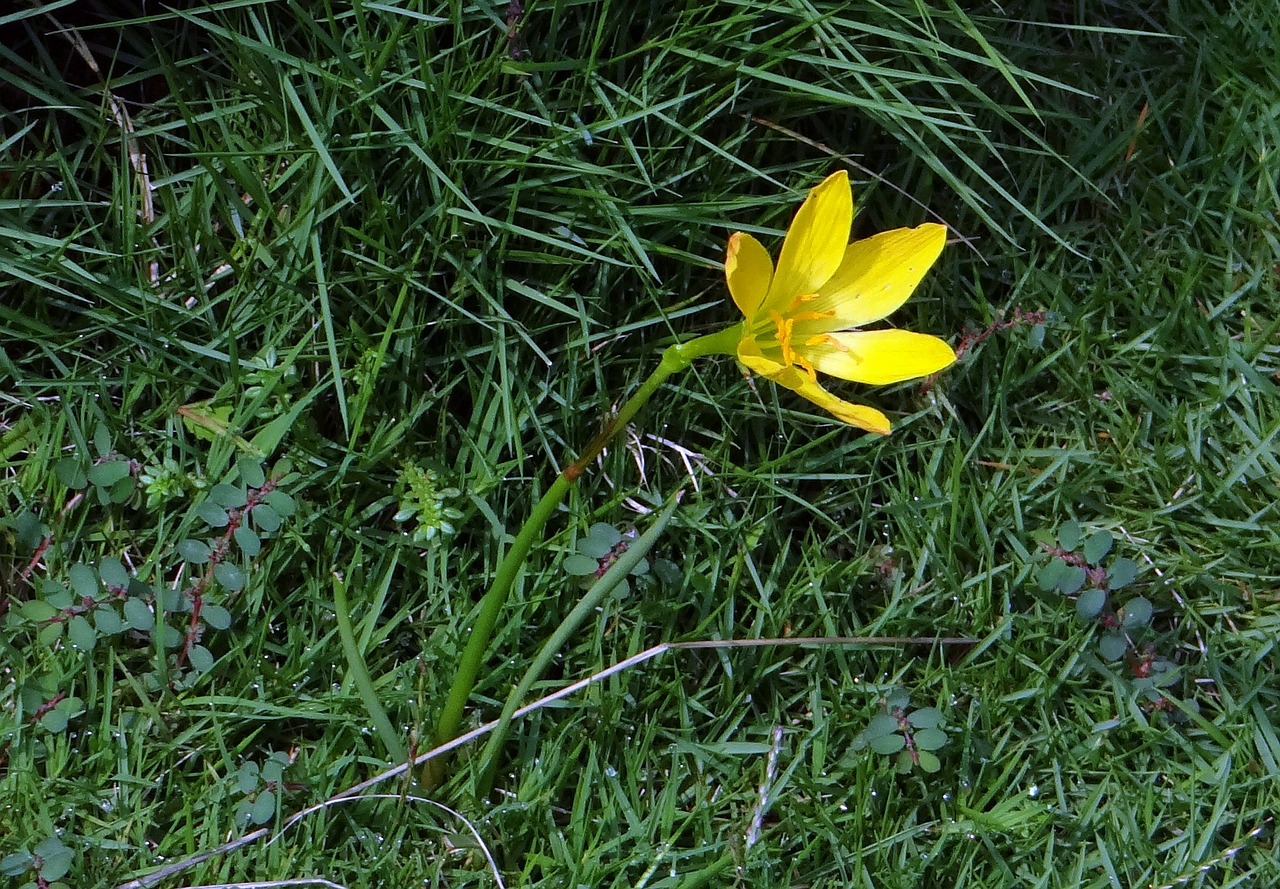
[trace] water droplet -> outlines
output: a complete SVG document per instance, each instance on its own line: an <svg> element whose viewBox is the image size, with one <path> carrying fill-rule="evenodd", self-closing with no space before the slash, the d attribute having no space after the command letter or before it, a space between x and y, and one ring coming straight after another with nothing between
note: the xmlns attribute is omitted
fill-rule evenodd
<svg viewBox="0 0 1280 889"><path fill-rule="evenodd" d="M1039 793L1039 788L1037 784L1032 784L1028 789L1027 793L1030 798L1034 799L1038 797Z"/></svg>

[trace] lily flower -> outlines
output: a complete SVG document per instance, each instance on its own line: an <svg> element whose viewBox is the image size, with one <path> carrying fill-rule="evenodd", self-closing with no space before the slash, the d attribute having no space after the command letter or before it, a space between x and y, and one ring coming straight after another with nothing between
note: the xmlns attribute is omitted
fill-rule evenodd
<svg viewBox="0 0 1280 889"><path fill-rule="evenodd" d="M853 212L852 191L845 171L830 175L809 193L788 231L775 269L768 251L750 234L739 232L730 237L724 266L730 295L744 316L735 354L751 370L801 395L846 423L874 433L889 434L892 425L881 411L841 400L818 383L818 372L853 382L882 385L931 375L957 360L952 347L937 337L898 329L854 330L884 318L904 303L943 250L947 227L932 223L887 232L849 243Z"/></svg>

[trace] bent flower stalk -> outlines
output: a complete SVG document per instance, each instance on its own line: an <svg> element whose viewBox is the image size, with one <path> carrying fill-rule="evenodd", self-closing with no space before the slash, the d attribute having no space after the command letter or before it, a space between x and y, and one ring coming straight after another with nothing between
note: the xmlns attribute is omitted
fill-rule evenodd
<svg viewBox="0 0 1280 889"><path fill-rule="evenodd" d="M883 385L925 376L941 371L957 359L951 347L938 337L896 329L864 330L853 329L883 319L906 301L945 246L946 226L931 223L885 232L860 241L848 242L853 216L852 192L846 172L840 170L811 190L786 234L776 268L765 248L750 234L739 232L729 238L725 266L728 289L744 317L735 354L747 368L801 395L844 422L878 434L890 433L891 423L881 411L839 399L818 383L818 372L849 381Z"/></svg>

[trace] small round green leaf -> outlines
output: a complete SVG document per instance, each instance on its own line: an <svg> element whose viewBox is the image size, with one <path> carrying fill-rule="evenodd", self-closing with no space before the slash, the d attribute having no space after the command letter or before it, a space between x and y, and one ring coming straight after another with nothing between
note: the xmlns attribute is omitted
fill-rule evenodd
<svg viewBox="0 0 1280 889"><path fill-rule="evenodd" d="M1061 559L1053 558L1048 563L1041 567L1037 573L1037 584L1041 590L1047 592L1057 589L1069 567Z"/></svg>
<svg viewBox="0 0 1280 889"><path fill-rule="evenodd" d="M76 615L67 623L67 633L69 642L75 647L83 651L92 651L96 645L97 633L93 627L83 615Z"/></svg>
<svg viewBox="0 0 1280 889"><path fill-rule="evenodd" d="M202 645L196 644L191 647L188 656L192 668L202 674L210 672L214 665L214 658L210 651Z"/></svg>
<svg viewBox="0 0 1280 889"><path fill-rule="evenodd" d="M933 753L927 750L918 750L918 762L922 771L931 774L938 772L941 768L941 763L938 757Z"/></svg>
<svg viewBox="0 0 1280 889"><path fill-rule="evenodd" d="M246 579L244 572L237 566L229 562L222 562L215 566L213 573L216 580L226 589L230 591L238 591L244 587Z"/></svg>
<svg viewBox="0 0 1280 889"><path fill-rule="evenodd" d="M566 558L563 566L566 573L572 576L588 576L594 574L599 568L599 560L580 554L573 554Z"/></svg>
<svg viewBox="0 0 1280 889"><path fill-rule="evenodd" d="M898 753L895 762L895 771L899 774L909 774L915 765L910 751L904 749Z"/></svg>
<svg viewBox="0 0 1280 889"><path fill-rule="evenodd" d="M864 740L868 741L894 733L899 727L899 721L894 717L887 714L878 714L861 734Z"/></svg>
<svg viewBox="0 0 1280 889"><path fill-rule="evenodd" d="M211 547L203 541L192 539L186 539L179 542L176 548L181 558L194 564L205 564L210 560L212 553Z"/></svg>
<svg viewBox="0 0 1280 889"><path fill-rule="evenodd" d="M256 762L245 762L237 772L237 785L240 792L246 794L252 793L258 788L259 784L260 770Z"/></svg>
<svg viewBox="0 0 1280 889"><path fill-rule="evenodd" d="M286 764L272 755L262 764L261 771L262 780L269 783L278 784L282 781L284 769Z"/></svg>
<svg viewBox="0 0 1280 889"><path fill-rule="evenodd" d="M275 815L276 801L276 793L270 790L263 790L254 801L251 808L251 818L255 824L265 824L271 821Z"/></svg>
<svg viewBox="0 0 1280 889"><path fill-rule="evenodd" d="M1108 531L1100 530L1089 537L1084 546L1083 555L1090 564L1097 565L1111 550L1113 543L1112 535Z"/></svg>
<svg viewBox="0 0 1280 889"><path fill-rule="evenodd" d="M243 506L246 501L246 493L240 488L229 484L221 483L213 486L209 493L209 499L220 506L230 509Z"/></svg>
<svg viewBox="0 0 1280 889"><path fill-rule="evenodd" d="M157 598L165 612L170 612L182 613L190 611L190 598L186 591L167 586L157 590Z"/></svg>
<svg viewBox="0 0 1280 889"><path fill-rule="evenodd" d="M33 623L41 623L54 619L60 612L58 608L43 600L26 600L19 605L17 611L24 619Z"/></svg>
<svg viewBox="0 0 1280 889"><path fill-rule="evenodd" d="M71 566L69 573L69 582L72 590L76 597L91 599L96 597L101 590L100 582L97 572L92 568L81 563L76 563Z"/></svg>
<svg viewBox="0 0 1280 889"><path fill-rule="evenodd" d="M255 558L260 552L262 547L260 539L256 533L246 525L240 525L233 533L233 538L243 554L249 558Z"/></svg>
<svg viewBox="0 0 1280 889"><path fill-rule="evenodd" d="M236 807L234 815L234 820L235 824L246 828L252 824L252 808L253 804L251 800L245 799L240 802Z"/></svg>
<svg viewBox="0 0 1280 889"><path fill-rule="evenodd" d="M104 422L100 422L96 424L93 435L94 437L94 447L100 457L105 457L113 451L113 444L110 430Z"/></svg>
<svg viewBox="0 0 1280 889"><path fill-rule="evenodd" d="M251 515L257 527L269 534L275 531L283 524L280 515L269 505L264 503L254 507L251 511Z"/></svg>
<svg viewBox="0 0 1280 889"><path fill-rule="evenodd" d="M42 579L39 584L41 595L50 605L60 609L70 608L74 601L71 591L61 584L51 581L47 581Z"/></svg>
<svg viewBox="0 0 1280 889"><path fill-rule="evenodd" d="M913 739L917 749L924 751L940 750L947 742L948 738L945 732L937 728L926 728L914 734Z"/></svg>
<svg viewBox="0 0 1280 889"><path fill-rule="evenodd" d="M66 730L69 722L69 716L66 712L54 709L45 713L39 721L40 725L48 731L56 733L60 733Z"/></svg>
<svg viewBox="0 0 1280 889"><path fill-rule="evenodd" d="M37 642L41 645L47 647L51 647L58 643L61 638L64 625L61 621L50 623L41 628L37 634Z"/></svg>
<svg viewBox="0 0 1280 889"><path fill-rule="evenodd" d="M1120 589L1130 584L1136 579L1138 572L1138 565L1134 560L1122 557L1112 560L1107 569L1107 586L1113 590Z"/></svg>
<svg viewBox="0 0 1280 889"><path fill-rule="evenodd" d="M593 524L588 531L587 538L601 541L611 548L623 539L623 534L610 524L601 522Z"/></svg>
<svg viewBox="0 0 1280 889"><path fill-rule="evenodd" d="M1103 659L1111 661L1120 659L1128 649L1127 639L1121 634L1109 633L1100 637L1098 644L1099 653Z"/></svg>
<svg viewBox="0 0 1280 889"><path fill-rule="evenodd" d="M174 627L167 624L161 626L161 639L162 643L165 648L176 648L182 645L184 641L184 637L182 633Z"/></svg>
<svg viewBox="0 0 1280 889"><path fill-rule="evenodd" d="M56 463L54 469L55 475L61 484L73 490L80 490L86 487L89 479L79 461L74 458L66 457Z"/></svg>
<svg viewBox="0 0 1280 889"><path fill-rule="evenodd" d="M208 525L213 528L225 527L229 522L229 517L223 508L211 500L205 500L195 510L197 516Z"/></svg>
<svg viewBox="0 0 1280 889"><path fill-rule="evenodd" d="M263 502L271 507L280 517L287 518L295 514L296 510L296 503L290 495L283 491L277 489L270 492L263 498Z"/></svg>
<svg viewBox="0 0 1280 889"><path fill-rule="evenodd" d="M87 475L88 481L100 488L109 488L129 476L130 472L130 463L125 460L110 460L96 464L88 469Z"/></svg>
<svg viewBox="0 0 1280 889"><path fill-rule="evenodd" d="M109 605L101 605L93 611L93 621L95 629L101 634L110 635L122 632L125 627L124 623L115 608Z"/></svg>
<svg viewBox="0 0 1280 889"><path fill-rule="evenodd" d="M16 542L21 551L25 553L31 553L40 545L47 532L37 514L28 510L23 510L17 514L13 524Z"/></svg>
<svg viewBox="0 0 1280 889"><path fill-rule="evenodd" d="M1082 531L1079 524L1074 520L1069 520L1060 527L1058 534L1058 538L1061 548L1069 552L1074 551L1080 544L1082 537Z"/></svg>
<svg viewBox="0 0 1280 889"><path fill-rule="evenodd" d="M46 881L55 881L66 875L71 867L73 859L73 851L56 837L50 837L37 845L33 851L34 855L43 861L39 872L42 879Z"/></svg>
<svg viewBox="0 0 1280 889"><path fill-rule="evenodd" d="M892 754L902 750L905 745L905 739L901 734L895 733L887 735L870 740L869 745L873 751L879 754L886 755Z"/></svg>
<svg viewBox="0 0 1280 889"><path fill-rule="evenodd" d="M110 587L118 589L125 589L129 586L130 575L120 560L113 557L108 557L101 560L98 565L98 572L103 582Z"/></svg>
<svg viewBox="0 0 1280 889"><path fill-rule="evenodd" d="M122 504L128 501L133 494L136 486L133 477L129 475L110 486L108 490L108 499L111 503L118 504Z"/></svg>
<svg viewBox="0 0 1280 889"><path fill-rule="evenodd" d="M0 861L0 874L10 877L16 877L21 875L29 869L34 862L34 858L29 851L23 850L5 856Z"/></svg>
<svg viewBox="0 0 1280 889"><path fill-rule="evenodd" d="M1127 629L1145 627L1151 622L1153 611L1152 603L1144 597L1137 597L1127 602L1124 608L1123 626Z"/></svg>
<svg viewBox="0 0 1280 889"><path fill-rule="evenodd" d="M1059 588L1062 593L1069 595L1076 593L1083 587L1087 577L1085 570L1079 566L1068 566L1059 583Z"/></svg>
<svg viewBox="0 0 1280 889"><path fill-rule="evenodd" d="M890 711L909 708L910 704L910 697L908 692L903 688L898 687L891 690L885 695L885 706Z"/></svg>
<svg viewBox="0 0 1280 889"><path fill-rule="evenodd" d="M261 462L248 457L241 457L237 462L237 471L242 481L250 487L259 488L265 483L265 476Z"/></svg>
<svg viewBox="0 0 1280 889"><path fill-rule="evenodd" d="M577 549L581 555L597 560L604 558L613 548L614 544L599 538L587 537L578 542Z"/></svg>
<svg viewBox="0 0 1280 889"><path fill-rule="evenodd" d="M907 718L910 725L917 729L934 729L946 719L944 715L938 708L930 707L917 710L909 714Z"/></svg>
<svg viewBox="0 0 1280 889"><path fill-rule="evenodd" d="M226 630L233 624L232 615L225 607L214 604L203 605L201 616L208 626L216 630Z"/></svg>
<svg viewBox="0 0 1280 889"><path fill-rule="evenodd" d="M1092 588L1082 592L1076 601L1076 611L1080 618L1087 621L1095 619L1106 604L1107 596L1106 591L1098 588Z"/></svg>

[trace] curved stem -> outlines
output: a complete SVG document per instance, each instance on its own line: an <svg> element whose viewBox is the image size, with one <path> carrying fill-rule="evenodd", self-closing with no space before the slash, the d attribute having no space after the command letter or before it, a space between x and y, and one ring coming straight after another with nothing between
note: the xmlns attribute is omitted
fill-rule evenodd
<svg viewBox="0 0 1280 889"><path fill-rule="evenodd" d="M683 490L672 497L650 527L640 538L631 543L603 575L596 581L543 645L520 681L509 693L499 720L486 745L480 761L484 764L476 795L484 797L492 785L499 759L499 753L513 715L529 690L584 621L593 614L602 600L614 591L651 549L675 512Z"/></svg>
<svg viewBox="0 0 1280 889"><path fill-rule="evenodd" d="M357 643L350 617L350 610L344 579L335 570L332 575L335 614L340 637L348 662L351 677L379 736L393 761L402 762L407 760L408 754L379 700L377 692Z"/></svg>
<svg viewBox="0 0 1280 889"><path fill-rule="evenodd" d="M614 436L618 433L671 375L688 367L695 358L712 354L734 354L743 331L740 325L667 348L658 366L586 447L580 457L565 468L534 508L499 565L492 582L483 598L434 734L436 746L448 742L458 734L464 710L485 657L490 639L508 595L534 543L541 538L543 529L574 483ZM444 762L442 758L429 762L422 777L428 787L436 785L443 777Z"/></svg>

